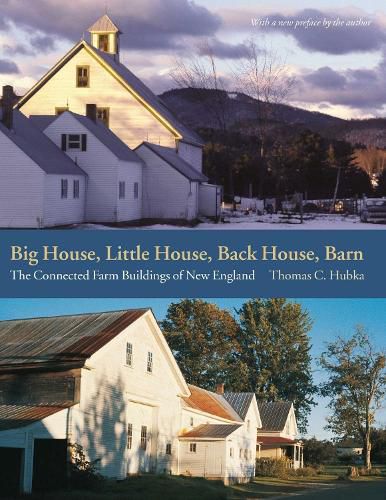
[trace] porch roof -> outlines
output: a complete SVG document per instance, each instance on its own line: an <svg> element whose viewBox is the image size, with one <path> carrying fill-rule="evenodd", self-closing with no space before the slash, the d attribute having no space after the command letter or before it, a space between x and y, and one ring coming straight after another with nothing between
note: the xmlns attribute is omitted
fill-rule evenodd
<svg viewBox="0 0 386 500"><path fill-rule="evenodd" d="M277 436L259 436L258 434L257 441L258 444L267 445L272 445L293 444L291 445L298 444L302 444L301 441L295 440L288 438Z"/></svg>

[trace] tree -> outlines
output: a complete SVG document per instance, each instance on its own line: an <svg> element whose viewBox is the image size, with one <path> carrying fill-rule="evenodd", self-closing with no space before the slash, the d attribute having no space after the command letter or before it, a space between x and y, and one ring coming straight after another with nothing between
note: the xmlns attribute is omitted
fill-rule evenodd
<svg viewBox="0 0 386 500"><path fill-rule="evenodd" d="M366 331L362 327L358 327L352 337L347 340L341 337L327 345L327 350L320 356L320 364L328 372L328 380L321 387L321 394L330 398L329 407L332 411L327 427L335 434L343 438L350 437L355 438L360 437L363 443L366 468L371 469L371 427L374 423L376 413L379 409L386 393L386 357L383 352L377 351Z"/></svg>
<svg viewBox="0 0 386 500"><path fill-rule="evenodd" d="M372 430L372 454L373 458L376 463L386 464L386 427L384 428L376 428Z"/></svg>
<svg viewBox="0 0 386 500"><path fill-rule="evenodd" d="M245 303L238 312L240 323L239 339L240 349L240 360L248 372L243 390L255 392L258 399L266 401L284 400L293 401L297 416L299 431L306 432L308 416L314 403L313 395L317 392L313 382L311 368L310 344L308 335L311 328L311 322L308 312L303 310L298 303L289 302L285 299L254 299Z"/></svg>
<svg viewBox="0 0 386 500"><path fill-rule="evenodd" d="M237 338L238 326L236 321L228 311L220 309L217 305L200 300L190 300L186 299L177 303L173 303L169 306L165 320L160 323L166 339L187 381L205 388L213 390L219 382L225 383L229 390L238 390L238 384L243 371L237 359L237 353L239 349Z"/></svg>
<svg viewBox="0 0 386 500"><path fill-rule="evenodd" d="M303 439L303 446L304 460L306 464L312 466L329 463L336 459L336 452L334 444L330 441L326 440L318 440L315 436L309 439Z"/></svg>

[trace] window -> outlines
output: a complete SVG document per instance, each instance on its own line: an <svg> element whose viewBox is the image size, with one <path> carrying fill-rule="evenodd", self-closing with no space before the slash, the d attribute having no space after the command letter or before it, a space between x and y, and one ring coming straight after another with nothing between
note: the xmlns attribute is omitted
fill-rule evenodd
<svg viewBox="0 0 386 500"><path fill-rule="evenodd" d="M133 365L133 347L131 343L127 343L126 346L126 365L130 367L134 366Z"/></svg>
<svg viewBox="0 0 386 500"><path fill-rule="evenodd" d="M248 451L246 448L244 451L244 459L247 460L248 460Z"/></svg>
<svg viewBox="0 0 386 500"><path fill-rule="evenodd" d="M249 433L250 429L250 420L247 420L247 430Z"/></svg>
<svg viewBox="0 0 386 500"><path fill-rule="evenodd" d="M73 183L73 198L75 199L79 199L80 189L80 187L79 180L74 180Z"/></svg>
<svg viewBox="0 0 386 500"><path fill-rule="evenodd" d="M56 107L55 110L55 114L58 116L65 112L69 110L69 108L67 107Z"/></svg>
<svg viewBox="0 0 386 500"><path fill-rule="evenodd" d="M61 139L61 146L63 151L71 150L74 151L87 151L87 134L62 134Z"/></svg>
<svg viewBox="0 0 386 500"><path fill-rule="evenodd" d="M141 429L141 436L140 447L141 449L146 450L147 446L147 426L142 426Z"/></svg>
<svg viewBox="0 0 386 500"><path fill-rule="evenodd" d="M124 199L125 197L125 183L124 181L120 181L119 184L119 199Z"/></svg>
<svg viewBox="0 0 386 500"><path fill-rule="evenodd" d="M239 458L241 459L243 455L243 449L240 448L239 453Z"/></svg>
<svg viewBox="0 0 386 500"><path fill-rule="evenodd" d="M81 135L79 134L69 134L68 137L67 141L68 149L81 149Z"/></svg>
<svg viewBox="0 0 386 500"><path fill-rule="evenodd" d="M194 424L194 420L192 416L190 419L190 426L194 427L193 426Z"/></svg>
<svg viewBox="0 0 386 500"><path fill-rule="evenodd" d="M129 423L127 427L127 448L130 449L132 448L133 429L133 424Z"/></svg>
<svg viewBox="0 0 386 500"><path fill-rule="evenodd" d="M230 448L230 456L232 459L234 455L233 454L233 448Z"/></svg>
<svg viewBox="0 0 386 500"><path fill-rule="evenodd" d="M77 78L76 81L77 87L83 88L85 87L89 87L89 66L77 66L76 71Z"/></svg>
<svg viewBox="0 0 386 500"><path fill-rule="evenodd" d="M166 446L166 455L171 455L172 453L172 447L171 443L167 443Z"/></svg>
<svg viewBox="0 0 386 500"><path fill-rule="evenodd" d="M196 453L197 451L197 447L196 443L190 443L189 447L189 451L192 453Z"/></svg>
<svg viewBox="0 0 386 500"><path fill-rule="evenodd" d="M109 127L109 108L101 107L102 108L97 108L97 119L102 121L105 125L107 127Z"/></svg>
<svg viewBox="0 0 386 500"><path fill-rule="evenodd" d="M61 199L67 199L68 195L68 180L66 179L61 179Z"/></svg>
<svg viewBox="0 0 386 500"><path fill-rule="evenodd" d="M147 373L152 373L153 371L153 354L152 352L148 352L147 361Z"/></svg>
<svg viewBox="0 0 386 500"><path fill-rule="evenodd" d="M134 199L138 199L139 195L139 184L140 183L136 182L134 184Z"/></svg>
<svg viewBox="0 0 386 500"><path fill-rule="evenodd" d="M105 52L108 52L109 44L109 38L107 34L100 34L99 37L98 42L98 46L99 50L101 50Z"/></svg>

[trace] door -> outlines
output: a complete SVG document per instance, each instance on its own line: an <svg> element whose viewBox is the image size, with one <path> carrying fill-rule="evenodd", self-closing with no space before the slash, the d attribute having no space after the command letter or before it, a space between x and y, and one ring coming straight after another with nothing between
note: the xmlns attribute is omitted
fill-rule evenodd
<svg viewBox="0 0 386 500"><path fill-rule="evenodd" d="M20 448L12 448L2 447L0 450L0 483L1 487L0 496L10 496L10 497L19 495L21 490L22 476L21 478L23 455L24 450Z"/></svg>
<svg viewBox="0 0 386 500"><path fill-rule="evenodd" d="M127 423L128 447L128 455L127 470L128 474L133 474L147 472L151 472L152 462L152 449L153 411L153 407L144 404L133 402L129 402L128 406Z"/></svg>
<svg viewBox="0 0 386 500"><path fill-rule="evenodd" d="M33 473L33 492L38 491L44 491L58 489L66 488L67 470L67 441L59 439L34 439L34 446Z"/></svg>

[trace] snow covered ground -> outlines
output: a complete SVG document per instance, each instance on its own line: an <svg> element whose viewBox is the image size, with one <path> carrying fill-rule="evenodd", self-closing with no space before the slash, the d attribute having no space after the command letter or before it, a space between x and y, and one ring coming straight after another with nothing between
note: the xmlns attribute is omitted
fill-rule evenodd
<svg viewBox="0 0 386 500"><path fill-rule="evenodd" d="M386 224L372 224L360 222L359 216L354 215L318 214L309 216L307 214L302 225L298 218L291 219L287 222L281 215L258 215L254 214L246 215L240 212L233 214L231 212L223 214L226 222L217 224L210 221L200 223L193 228L177 226L166 224L158 224L139 227L135 229L147 230L152 229L163 230L167 229L176 230L208 229L211 230L270 230L274 229L287 230L318 230L322 229L327 230L386 230ZM133 229L133 227L125 227L113 228L97 224L82 224L73 227L76 229L103 229L101 230L113 229L120 230Z"/></svg>

